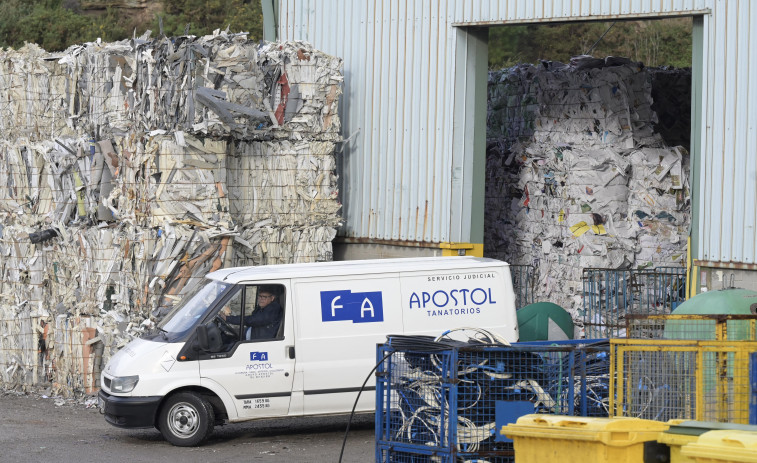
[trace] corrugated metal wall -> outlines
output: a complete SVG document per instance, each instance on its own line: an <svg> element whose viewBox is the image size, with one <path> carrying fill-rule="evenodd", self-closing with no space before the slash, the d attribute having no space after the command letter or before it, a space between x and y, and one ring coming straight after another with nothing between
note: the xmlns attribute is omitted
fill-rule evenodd
<svg viewBox="0 0 757 463"><path fill-rule="evenodd" d="M703 84L704 88L704 120L701 128L703 152L698 196L701 200L701 213L698 224L700 237L698 257L704 260L752 264L756 262L755 235L757 198L757 134L754 129L757 121L757 9L755 1L712 1L712 16L704 24L705 47Z"/></svg>
<svg viewBox="0 0 757 463"><path fill-rule="evenodd" d="M754 127L757 122L757 39L757 4L746 0L560 0L549 1L513 0L422 1L282 0L280 4L280 38L308 40L321 50L345 58L345 91L341 111L345 137L357 133L344 150L343 189L346 236L372 239L442 242L450 239L450 207L465 203L466 198L453 198L452 138L454 115L455 67L455 47L459 26L502 23L702 15L703 50L701 76L701 124L693 128L694 135L700 137L701 153L692 153L697 164L699 184L694 186L695 224L693 257L704 260L747 263L757 263L757 212L757 140Z"/></svg>
<svg viewBox="0 0 757 463"><path fill-rule="evenodd" d="M345 85L341 111L344 137L354 136L343 148L342 195L344 199L345 232L347 236L383 240L442 242L448 240L450 211L449 204L452 173L450 169L452 116L453 44L454 30L451 26L452 4L447 2L366 2L347 0L329 1L282 1L280 8L281 38L308 40L320 50L345 58Z"/></svg>

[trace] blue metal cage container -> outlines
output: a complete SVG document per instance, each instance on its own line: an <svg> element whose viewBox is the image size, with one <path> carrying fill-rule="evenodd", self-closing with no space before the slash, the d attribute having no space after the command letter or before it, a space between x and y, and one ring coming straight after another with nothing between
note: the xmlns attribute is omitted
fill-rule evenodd
<svg viewBox="0 0 757 463"><path fill-rule="evenodd" d="M650 315L669 314L680 304L684 302L686 293L686 267L659 267L652 269L613 269L585 268L582 273L583 289L583 324L587 338L625 337L626 317L630 315Z"/></svg>
<svg viewBox="0 0 757 463"><path fill-rule="evenodd" d="M608 416L609 398L609 345L606 340L515 343L511 346L496 346L455 347L437 350L415 349L411 346L393 347L390 341L377 347L376 420L376 461L417 463L428 462L483 461L493 463L514 461L512 442L498 432L501 427L528 413L538 413L589 416Z"/></svg>

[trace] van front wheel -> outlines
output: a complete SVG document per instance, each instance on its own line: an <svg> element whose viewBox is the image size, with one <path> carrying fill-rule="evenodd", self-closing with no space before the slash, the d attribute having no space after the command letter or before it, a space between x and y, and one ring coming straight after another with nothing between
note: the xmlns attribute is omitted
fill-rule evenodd
<svg viewBox="0 0 757 463"><path fill-rule="evenodd" d="M159 417L159 428L165 439L174 445L183 447L196 446L206 441L213 429L215 420L214 411L210 403L202 397L192 393L184 392L170 396L163 405Z"/></svg>

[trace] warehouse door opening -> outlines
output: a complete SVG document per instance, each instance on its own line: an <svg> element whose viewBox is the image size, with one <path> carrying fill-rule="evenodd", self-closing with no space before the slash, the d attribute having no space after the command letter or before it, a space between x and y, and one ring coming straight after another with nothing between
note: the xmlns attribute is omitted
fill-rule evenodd
<svg viewBox="0 0 757 463"><path fill-rule="evenodd" d="M537 301L551 301L563 307L586 326L601 325L611 330L618 321L606 313L586 315L586 271L602 269L615 277L617 271L672 271L676 275L667 289L642 301L631 287L621 308L617 303L614 318L622 317L631 302L646 310L668 312L683 286L691 211L690 175L692 17L642 21L590 22L490 27L489 34L486 183L484 222L484 255L511 262L520 306ZM594 290L617 296L621 288L602 287ZM599 338L617 331L585 332ZM624 273L619 277L625 287L632 283Z"/></svg>

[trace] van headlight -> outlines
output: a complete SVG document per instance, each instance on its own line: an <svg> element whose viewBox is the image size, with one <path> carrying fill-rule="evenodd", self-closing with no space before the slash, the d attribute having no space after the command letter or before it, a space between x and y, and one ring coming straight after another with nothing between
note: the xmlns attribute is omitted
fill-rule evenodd
<svg viewBox="0 0 757 463"><path fill-rule="evenodd" d="M112 377L110 388L112 392L123 393L127 393L132 391L138 383L139 379L138 374L133 376L117 377Z"/></svg>

